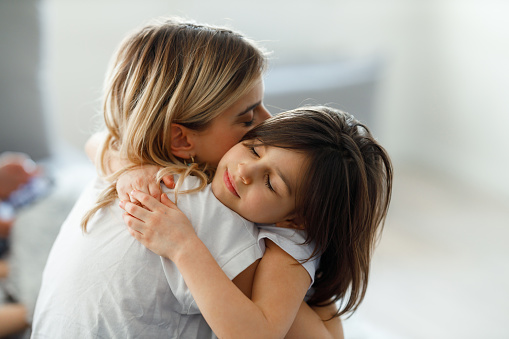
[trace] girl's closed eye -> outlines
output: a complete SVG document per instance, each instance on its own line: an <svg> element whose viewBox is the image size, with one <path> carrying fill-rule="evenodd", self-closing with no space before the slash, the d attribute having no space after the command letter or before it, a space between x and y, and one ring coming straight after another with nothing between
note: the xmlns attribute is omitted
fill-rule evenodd
<svg viewBox="0 0 509 339"><path fill-rule="evenodd" d="M276 193L276 192L271 183L269 174L267 174L265 180L265 184L272 192ZM249 148L250 152L256 156L258 158L260 158L260 156L256 150L256 147L253 145L248 145L247 147Z"/></svg>
<svg viewBox="0 0 509 339"><path fill-rule="evenodd" d="M248 147L253 154L257 157L259 158L260 157L256 150L254 145L249 145Z"/></svg>
<svg viewBox="0 0 509 339"><path fill-rule="evenodd" d="M276 192L272 186L270 181L270 177L267 173L265 181L265 185L273 192L276 193Z"/></svg>

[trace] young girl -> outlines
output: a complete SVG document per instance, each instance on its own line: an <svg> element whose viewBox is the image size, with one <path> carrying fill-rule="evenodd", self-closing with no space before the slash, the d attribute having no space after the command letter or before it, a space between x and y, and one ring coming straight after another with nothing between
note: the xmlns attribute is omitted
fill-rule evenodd
<svg viewBox="0 0 509 339"><path fill-rule="evenodd" d="M364 126L345 113L326 107L308 107L280 114L266 121L246 134L242 142L227 152L220 162L211 185L212 192L219 201L248 220L259 223L277 223L281 226L305 231L305 244L314 244L314 250L304 261L320 256L320 263L308 302L311 305L326 305L340 300L342 308L335 316L354 311L363 299L367 285L371 254L389 204L392 182L392 170L389 157ZM155 253L170 259L182 275L197 305L217 336L223 338L282 337L290 327L295 306L307 290L309 281L299 270L299 266L284 256L280 249L287 251L295 246L280 242L277 237L265 237L267 249L255 272L250 300L233 285L194 231L190 221L165 195L160 196L162 203L142 192L133 191L131 195L146 208L122 201L121 205L128 213L123 217L132 235ZM222 220L215 220L214 225L220 225ZM262 235L267 227L261 227Z"/></svg>
<svg viewBox="0 0 509 339"><path fill-rule="evenodd" d="M193 310L184 310L171 287L172 282L167 261L149 251L130 235L121 218L121 210L114 207L116 178L136 165L151 164L170 168L184 177L187 172L206 180L225 152L239 141L244 134L269 115L262 105L263 84L261 76L266 64L264 54L251 42L235 32L218 28L171 20L147 26L131 35L121 45L107 81L104 111L107 132L98 161L103 170L107 170L107 152L113 152L130 165L114 173L106 181L97 177L82 194L60 231L48 259L36 307L32 332L32 337L173 337L198 338L209 337L213 334L201 315ZM235 241L228 244L237 246L240 251L233 251L219 239L210 243L217 243L229 276L244 293L249 296L255 261L262 255L257 238L258 229L247 222L244 228L231 229ZM301 265L295 265L303 292L281 322L286 329L293 320L312 277ZM264 254L277 253L288 262L298 263L291 257L275 249ZM309 319L310 310L304 304L304 313L298 319ZM183 183L200 192L201 186ZM323 324L315 313L310 313L313 319Z"/></svg>

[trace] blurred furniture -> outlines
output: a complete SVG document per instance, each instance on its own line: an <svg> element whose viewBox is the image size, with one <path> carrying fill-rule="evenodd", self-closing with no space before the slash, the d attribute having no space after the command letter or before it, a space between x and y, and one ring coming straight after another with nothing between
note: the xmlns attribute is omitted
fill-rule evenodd
<svg viewBox="0 0 509 339"><path fill-rule="evenodd" d="M374 123L373 119L377 86L383 65L382 59L376 57L344 60L326 63L313 63L289 65L280 65L270 68L265 79L265 106L273 114L304 105L310 105L325 104L351 113L358 119L370 126Z"/></svg>

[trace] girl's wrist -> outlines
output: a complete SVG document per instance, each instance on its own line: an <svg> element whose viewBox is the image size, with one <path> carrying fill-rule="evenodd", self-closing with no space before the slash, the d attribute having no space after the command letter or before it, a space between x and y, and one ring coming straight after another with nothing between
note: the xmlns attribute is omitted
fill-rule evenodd
<svg viewBox="0 0 509 339"><path fill-rule="evenodd" d="M206 247L196 234L188 236L183 242L182 240L181 245L174 249L170 252L173 252L169 258L171 260L179 267L186 264L190 258L195 258L197 254L201 252L201 247Z"/></svg>

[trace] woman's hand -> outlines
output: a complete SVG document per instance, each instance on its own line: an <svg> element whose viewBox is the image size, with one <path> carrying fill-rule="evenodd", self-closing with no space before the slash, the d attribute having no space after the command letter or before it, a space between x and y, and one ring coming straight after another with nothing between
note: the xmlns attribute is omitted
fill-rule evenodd
<svg viewBox="0 0 509 339"><path fill-rule="evenodd" d="M146 193L160 201L161 193L160 183L156 179L156 175L160 168L159 166L151 165L144 165L121 174L117 181L116 188L120 200L127 200L132 202L136 202L129 196L130 192L134 190ZM175 187L174 179L172 175L168 175L162 178L163 183L169 188L171 189Z"/></svg>
<svg viewBox="0 0 509 339"><path fill-rule="evenodd" d="M175 260L182 250L188 248L189 243L198 239L193 227L186 215L181 211L177 207L165 194L161 194L161 202L147 194L135 190L130 193L130 197L141 205L127 201L120 201L120 207L126 211L123 217L124 221L129 228L129 232L133 236L152 252L171 260Z"/></svg>

